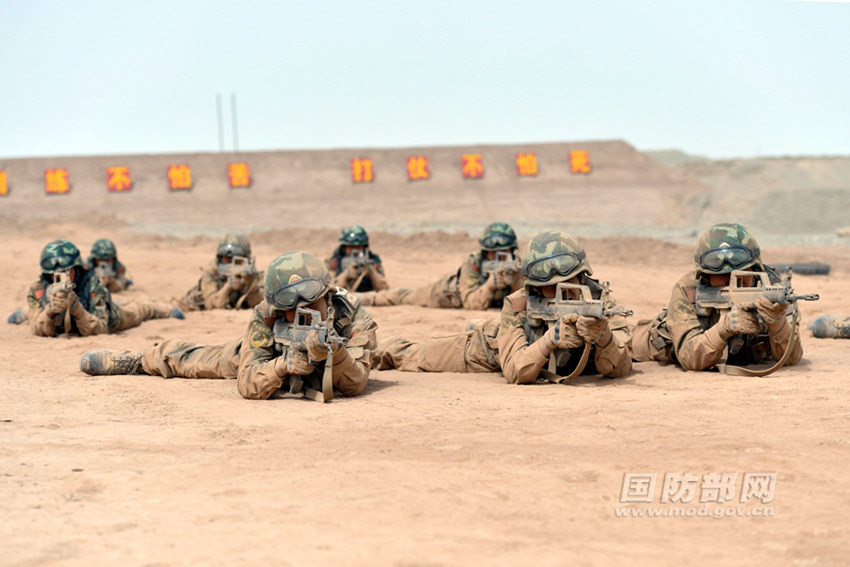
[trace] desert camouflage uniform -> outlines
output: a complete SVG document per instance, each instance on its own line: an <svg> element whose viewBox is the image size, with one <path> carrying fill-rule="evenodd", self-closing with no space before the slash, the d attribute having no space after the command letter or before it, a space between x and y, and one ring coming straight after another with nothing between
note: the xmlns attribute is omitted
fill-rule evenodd
<svg viewBox="0 0 850 567"><path fill-rule="evenodd" d="M373 366L380 369L395 368L405 371L494 372L501 370L509 382L516 383L534 382L549 359L541 354L538 347L527 348L546 333L546 324L540 321L539 326L528 325L526 316L527 290L522 288L506 298L500 320L476 320L469 323L465 333L431 337L422 344L402 339L390 339L381 343L373 359ZM606 323L612 332L612 338L605 347L592 346L590 360L584 372L616 377L628 374L632 368L628 347L630 332L623 317L613 317ZM564 242L574 250L583 252L575 239L561 233L544 233L533 238L523 255L523 261L562 251ZM602 297L602 286L587 275L591 270L586 260L582 260L573 273L548 277L546 281L528 284L535 285L563 281L572 276L579 277L579 283L588 286L594 299ZM575 368L583 348L555 351L560 374L566 375ZM609 295L608 309L619 309ZM540 242L545 246L537 250Z"/></svg>
<svg viewBox="0 0 850 567"><path fill-rule="evenodd" d="M28 316L32 332L39 336L57 336L69 331L84 336L117 332L136 327L145 320L171 317L172 306L164 303L131 301L125 304L119 304L112 300L111 295L100 283L94 272L79 268L82 272L78 278L74 291L78 300L72 308L71 329L65 329L64 315L50 315L46 309L47 304L46 289L49 284L45 279L41 278L31 286L27 294Z"/></svg>
<svg viewBox="0 0 850 567"><path fill-rule="evenodd" d="M248 278L249 284L248 290L234 290L228 284L228 277L219 274L218 261L213 261L204 271L197 284L190 289L177 303L182 308L187 311L221 309L248 309L253 308L263 300L264 294L262 283L263 274L260 273L252 278Z"/></svg>
<svg viewBox="0 0 850 567"><path fill-rule="evenodd" d="M111 268L116 275L112 277L106 276L100 278L100 283L113 293L125 290L133 283L126 275L126 270L124 266L117 258L117 250L113 242L105 237L94 242L90 255L86 263L86 269L95 270L98 260L104 261L108 261Z"/></svg>
<svg viewBox="0 0 850 567"><path fill-rule="evenodd" d="M102 278L100 283L112 293L115 293L123 291L133 284L132 280L127 276L126 267L116 258L112 260L112 268L116 275L112 278L108 278L105 282ZM90 255L87 261L86 267L93 271L96 267L96 259Z"/></svg>
<svg viewBox="0 0 850 567"><path fill-rule="evenodd" d="M350 355L334 361L333 372L333 384L335 389L348 396L358 395L364 391L367 384L372 353L376 346L376 332L377 326L368 311L362 308L357 297L341 288L332 297L332 303L335 309L334 327L339 335L349 340L344 348ZM276 351L272 331L276 317L272 314L268 303L264 301L255 310L247 332L242 342L238 378L238 390L243 397L251 399L266 399L286 385L289 376L277 376L274 359L281 355ZM315 375L320 379L325 363L316 363Z"/></svg>
<svg viewBox="0 0 850 567"><path fill-rule="evenodd" d="M362 294L361 297L366 305L384 306L393 305L417 305L427 307L450 308L463 308L473 310L484 310L490 307L499 307L506 296L522 287L522 281L518 277L509 287L497 288L492 291L484 285L486 279L481 272L481 268L483 253L480 251L470 255L464 263L457 271L446 275L433 284L413 289L400 288Z"/></svg>
<svg viewBox="0 0 850 567"><path fill-rule="evenodd" d="M669 303L654 320L640 320L633 331L632 353L635 361L677 362L685 370L703 370L720 363L728 345L727 364L738 366L761 363L782 358L789 345L792 316L790 308L785 316L786 323L773 332L762 320L758 335L738 334L724 340L720 323L724 313L712 308L706 316L697 315L696 298L697 289L708 273L731 273L733 267L727 263L710 272L699 264L701 255L716 250L743 248L751 251L751 261L733 269L767 272L771 284L779 283L781 279L775 271L761 263L758 243L744 226L728 223L721 223L708 229L700 236L695 260L697 265L695 270L683 276L673 287ZM799 331L797 332L786 365L796 364L802 358L803 352Z"/></svg>
<svg viewBox="0 0 850 567"><path fill-rule="evenodd" d="M246 332L242 338L222 345L207 346L181 341L166 341L141 353L94 351L85 355L81 361L81 369L90 374L127 374L142 373L166 377L209 378L238 378L237 387L243 397L251 399L267 399L281 388L288 388L290 375L279 375L276 364L282 355L274 340L273 329L276 321L283 314L270 303L274 298L274 291L255 308ZM264 282L274 290L306 280L321 280L320 293L313 298L303 298L299 305L328 297L334 310L333 327L339 336L348 340L334 357L332 372L333 387L345 395L356 395L363 392L367 383L372 352L376 345L376 325L369 313L361 307L358 298L348 291L331 285L329 273L318 258L299 252L283 254L271 263ZM297 377L307 383L320 384L326 361L312 362L314 370L311 374Z"/></svg>
<svg viewBox="0 0 850 567"><path fill-rule="evenodd" d="M714 309L706 318L696 314L696 289L700 285L697 272L690 272L682 277L673 287L669 304L653 321L639 321L633 332L633 360L641 361L676 362L686 370L704 370L721 362L726 346L731 345L727 364L739 366L764 363L771 359L778 360L783 356L791 333L791 314L786 316L788 322L778 334L770 335L764 325L759 335L737 335L728 341L721 338L717 325L722 314ZM797 332L790 357L785 365L797 364L802 357L803 351L799 332ZM770 268L766 269L772 284L779 283L780 279Z"/></svg>
<svg viewBox="0 0 850 567"><path fill-rule="evenodd" d="M395 368L402 371L419 372L496 372L500 370L498 355L497 335L499 326L498 320L476 320L468 323L466 332L434 336L430 337L423 343L417 343L401 338L389 339L380 343L372 358L372 366L379 370Z"/></svg>
<svg viewBox="0 0 850 567"><path fill-rule="evenodd" d="M370 250L366 250L368 261L368 273L361 278L359 274L352 274L342 269L343 245L339 245L334 251L331 257L325 260L325 264L334 278L334 285L356 292L364 292L385 290L389 288L380 257ZM360 280L355 290L354 285Z"/></svg>
<svg viewBox="0 0 850 567"><path fill-rule="evenodd" d="M520 384L535 382L550 359L542 355L535 343L548 331L545 324L530 326L527 315L528 292L523 289L506 298L502 311L497 340L502 371L508 382ZM631 372L631 354L629 348L631 333L624 317L616 316L608 319L608 325L612 332L612 339L603 347L592 345L588 362L582 374L599 374L612 378L626 376ZM556 357L557 374L565 376L575 370L584 347L572 349L555 349L552 354ZM593 299L600 299L602 288L599 282L582 273L579 277L579 284L589 286ZM609 294L608 309L621 309Z"/></svg>

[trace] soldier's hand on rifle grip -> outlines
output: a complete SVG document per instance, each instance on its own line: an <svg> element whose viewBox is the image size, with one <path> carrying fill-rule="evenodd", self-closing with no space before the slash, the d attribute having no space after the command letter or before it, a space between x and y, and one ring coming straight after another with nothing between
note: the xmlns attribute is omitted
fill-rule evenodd
<svg viewBox="0 0 850 567"><path fill-rule="evenodd" d="M608 325L608 320L599 318L582 316L577 321L576 326L579 336L589 343L604 346L608 346L613 338L613 334Z"/></svg>
<svg viewBox="0 0 850 567"><path fill-rule="evenodd" d="M759 333L759 322L756 314L751 311L745 310L741 305L734 305L717 323L720 327L720 335L722 339L727 340L733 336L738 334L749 335L755 335Z"/></svg>
<svg viewBox="0 0 850 567"><path fill-rule="evenodd" d="M287 375L299 375L303 376L311 374L315 369L308 359L306 354L300 351L289 348L282 355L275 360L275 371L279 377L283 377Z"/></svg>
<svg viewBox="0 0 850 567"><path fill-rule="evenodd" d="M229 283L232 290L240 291L245 288L246 280L244 275L240 273L241 274L235 274L230 278L228 283Z"/></svg>
<svg viewBox="0 0 850 567"><path fill-rule="evenodd" d="M72 292L64 289L60 289L50 286L47 291L47 305L46 309L49 314L53 315L66 312L71 303L69 297Z"/></svg>
<svg viewBox="0 0 850 567"><path fill-rule="evenodd" d="M313 329L308 334L306 342L308 353L310 361L317 362L326 360L328 356L328 345L322 343L319 339L317 331ZM331 342L331 347L335 353L342 345L339 343L335 343Z"/></svg>
<svg viewBox="0 0 850 567"><path fill-rule="evenodd" d="M578 319L578 314L566 314L558 322L550 327L542 337L549 351L556 349L569 349L581 347L585 342L579 335L575 324Z"/></svg>
<svg viewBox="0 0 850 567"><path fill-rule="evenodd" d="M780 303L775 303L765 297L760 297L755 302L755 307L757 312L762 318L768 326L771 331L775 331L781 329L786 323L785 315L787 306Z"/></svg>
<svg viewBox="0 0 850 567"><path fill-rule="evenodd" d="M515 285L519 276L519 272L515 270L499 270L499 281L500 287L511 288Z"/></svg>

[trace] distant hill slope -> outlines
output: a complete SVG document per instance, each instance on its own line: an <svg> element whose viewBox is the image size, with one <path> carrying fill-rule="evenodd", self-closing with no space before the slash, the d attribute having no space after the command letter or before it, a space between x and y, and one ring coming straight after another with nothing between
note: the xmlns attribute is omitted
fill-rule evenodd
<svg viewBox="0 0 850 567"><path fill-rule="evenodd" d="M742 222L760 233L809 237L813 240L835 236L838 230L850 224L850 157L787 157L717 160L711 160L674 151L645 152L651 158L709 187L711 191L688 200L683 207L683 215L690 216L692 223L701 226L731 220Z"/></svg>

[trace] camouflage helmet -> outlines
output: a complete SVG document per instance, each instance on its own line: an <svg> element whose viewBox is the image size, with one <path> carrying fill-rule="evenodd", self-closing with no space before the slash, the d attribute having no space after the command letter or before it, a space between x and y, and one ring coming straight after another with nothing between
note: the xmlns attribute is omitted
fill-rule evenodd
<svg viewBox="0 0 850 567"><path fill-rule="evenodd" d="M339 240L340 244L348 246L368 246L369 244L368 234L362 226L358 225L351 225L343 228L341 232Z"/></svg>
<svg viewBox="0 0 850 567"><path fill-rule="evenodd" d="M82 267L83 264L79 250L74 244L67 240L57 240L47 244L41 252L40 261L40 265L43 273L54 273L63 272L75 267Z"/></svg>
<svg viewBox="0 0 850 567"><path fill-rule="evenodd" d="M721 223L711 227L700 235L694 257L697 274L726 274L736 270L742 270L754 267L763 271L763 266L761 262L759 245L748 229L737 223Z"/></svg>
<svg viewBox="0 0 850 567"><path fill-rule="evenodd" d="M116 247L112 241L108 239L98 239L93 245L91 251L91 256L96 259L105 260L113 259L117 257Z"/></svg>
<svg viewBox="0 0 850 567"><path fill-rule="evenodd" d="M271 308L279 310L288 310L314 302L327 293L336 291L336 287L332 285L331 276L327 268L321 260L315 256L301 251L292 251L279 256L270 263L265 275L265 298Z"/></svg>
<svg viewBox="0 0 850 567"><path fill-rule="evenodd" d="M565 232L549 231L534 236L522 253L520 269L526 286L545 286L564 282L581 273L591 275L592 271L584 250L575 237Z"/></svg>
<svg viewBox="0 0 850 567"><path fill-rule="evenodd" d="M217 256L221 257L228 256L238 256L251 257L251 243L245 235L236 233L229 233L219 243L217 251Z"/></svg>
<svg viewBox="0 0 850 567"><path fill-rule="evenodd" d="M517 248L517 238L514 229L506 223L500 222L495 222L488 225L484 230L479 240L482 249L487 251L508 250Z"/></svg>

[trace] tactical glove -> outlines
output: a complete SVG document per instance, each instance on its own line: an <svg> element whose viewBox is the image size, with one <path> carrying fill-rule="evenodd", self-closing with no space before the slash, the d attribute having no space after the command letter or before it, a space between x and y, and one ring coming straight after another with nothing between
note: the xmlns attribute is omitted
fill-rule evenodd
<svg viewBox="0 0 850 567"><path fill-rule="evenodd" d="M781 329L785 324L786 305L779 303L774 303L765 297L761 297L756 300L755 305L757 312L762 318L768 326L771 331L776 331Z"/></svg>
<svg viewBox="0 0 850 567"><path fill-rule="evenodd" d="M575 314L566 314L558 322L550 327L541 339L549 352L555 349L566 349L579 348L584 344L584 340L579 335L576 326L576 322L580 317Z"/></svg>
<svg viewBox="0 0 850 567"><path fill-rule="evenodd" d="M577 321L576 326L579 335L587 342L593 344L597 344L601 346L606 346L611 342L613 335L608 325L608 321L603 318L581 316Z"/></svg>
<svg viewBox="0 0 850 567"><path fill-rule="evenodd" d="M756 335L759 331L759 323L755 313L745 310L740 305L735 305L730 311L724 314L717 324L721 339L726 340L737 334L750 335Z"/></svg>
<svg viewBox="0 0 850 567"><path fill-rule="evenodd" d="M275 371L279 377L283 377L287 375L309 375L315 370L314 366L308 361L306 353L290 348L285 351L282 355L275 360Z"/></svg>
<svg viewBox="0 0 850 567"><path fill-rule="evenodd" d="M71 291L61 289L57 289L50 286L47 291L47 305L46 309L49 314L52 315L63 313L67 311L72 302L72 295L74 300L77 296Z"/></svg>

